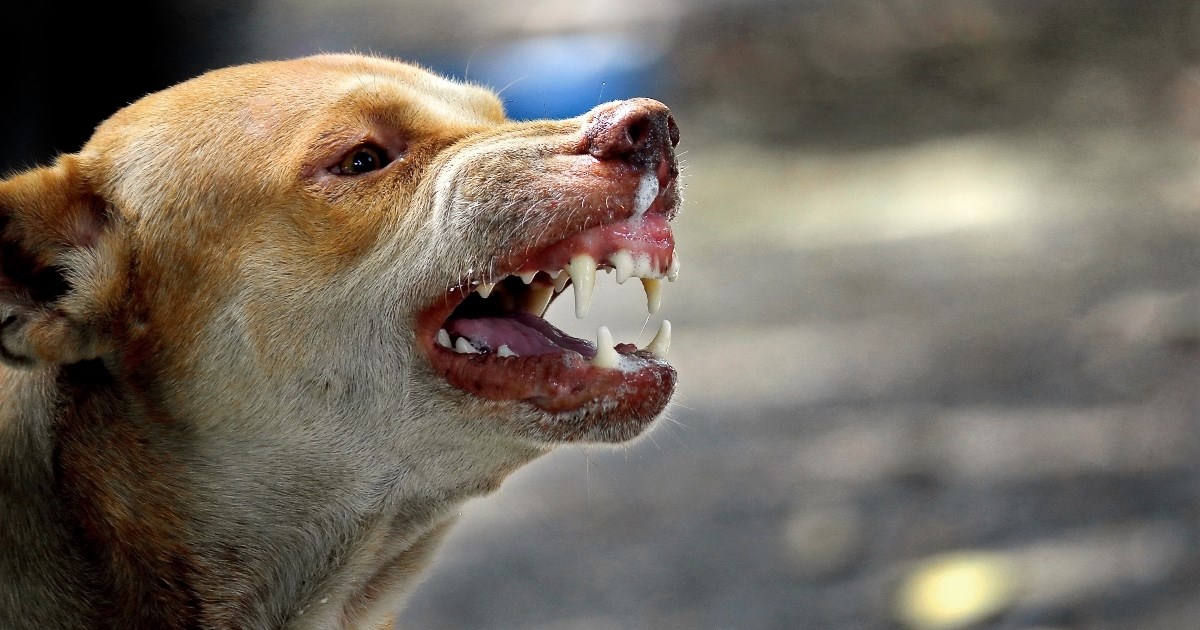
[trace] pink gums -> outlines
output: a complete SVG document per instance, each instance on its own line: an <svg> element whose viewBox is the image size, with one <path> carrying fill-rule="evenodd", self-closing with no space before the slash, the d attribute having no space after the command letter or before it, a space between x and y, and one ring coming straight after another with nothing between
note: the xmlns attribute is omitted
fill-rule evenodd
<svg viewBox="0 0 1200 630"><path fill-rule="evenodd" d="M674 252L674 240L670 225L665 216L653 214L616 223L601 225L559 242L542 251L521 265L517 272L564 269L573 257L585 254L602 263L611 255L620 250L627 250L636 256L649 254L653 268L665 271Z"/></svg>

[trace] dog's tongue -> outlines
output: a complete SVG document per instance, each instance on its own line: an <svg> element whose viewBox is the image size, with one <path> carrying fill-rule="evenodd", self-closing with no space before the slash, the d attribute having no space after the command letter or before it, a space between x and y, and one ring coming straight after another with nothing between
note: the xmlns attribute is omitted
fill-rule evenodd
<svg viewBox="0 0 1200 630"><path fill-rule="evenodd" d="M515 311L498 316L464 319L455 319L448 322L447 332L469 339L476 348L485 348L495 351L503 345L518 356L533 356L561 352L565 350L574 351L588 360L595 355L596 349L591 343L568 335L541 318L523 311Z"/></svg>

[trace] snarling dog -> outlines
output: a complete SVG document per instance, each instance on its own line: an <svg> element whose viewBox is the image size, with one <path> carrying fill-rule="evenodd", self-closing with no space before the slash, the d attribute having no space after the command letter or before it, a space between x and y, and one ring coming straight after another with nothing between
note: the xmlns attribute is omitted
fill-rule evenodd
<svg viewBox="0 0 1200 630"><path fill-rule="evenodd" d="M218 70L137 101L106 120L80 151L0 182L0 475L0 628L348 628L388 626L415 574L427 562L463 500L493 491L507 474L561 443L628 441L646 430L667 404L677 377L665 359L669 325L646 347L615 343L603 327L595 344L565 334L542 318L549 303L572 286L578 315L589 309L597 267L642 280L653 310L661 282L678 273L670 222L678 212L677 127L666 106L648 99L611 102L570 120L511 122L492 92L444 79L410 65L374 57L327 55Z"/></svg>

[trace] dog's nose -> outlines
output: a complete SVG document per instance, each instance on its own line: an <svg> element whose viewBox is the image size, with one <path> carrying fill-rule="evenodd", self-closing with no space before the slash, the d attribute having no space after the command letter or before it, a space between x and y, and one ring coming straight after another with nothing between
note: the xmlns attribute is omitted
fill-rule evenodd
<svg viewBox="0 0 1200 630"><path fill-rule="evenodd" d="M602 105L592 111L584 130L588 153L600 160L624 160L640 168L655 168L662 160L674 164L674 148L679 142L679 129L669 109L663 104L653 99L639 98Z"/></svg>

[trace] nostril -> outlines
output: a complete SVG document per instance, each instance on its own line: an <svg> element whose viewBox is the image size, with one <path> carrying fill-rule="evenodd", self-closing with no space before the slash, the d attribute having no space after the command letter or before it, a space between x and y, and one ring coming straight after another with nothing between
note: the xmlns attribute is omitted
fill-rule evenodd
<svg viewBox="0 0 1200 630"><path fill-rule="evenodd" d="M629 140L629 145L631 150L636 150L642 148L646 144L651 132L651 124L649 120L645 115L631 121L628 125L626 134Z"/></svg>
<svg viewBox="0 0 1200 630"><path fill-rule="evenodd" d="M655 164L678 143L679 130L666 107L648 99L635 99L604 106L596 111L584 131L587 152L600 160L622 160L641 167Z"/></svg>

